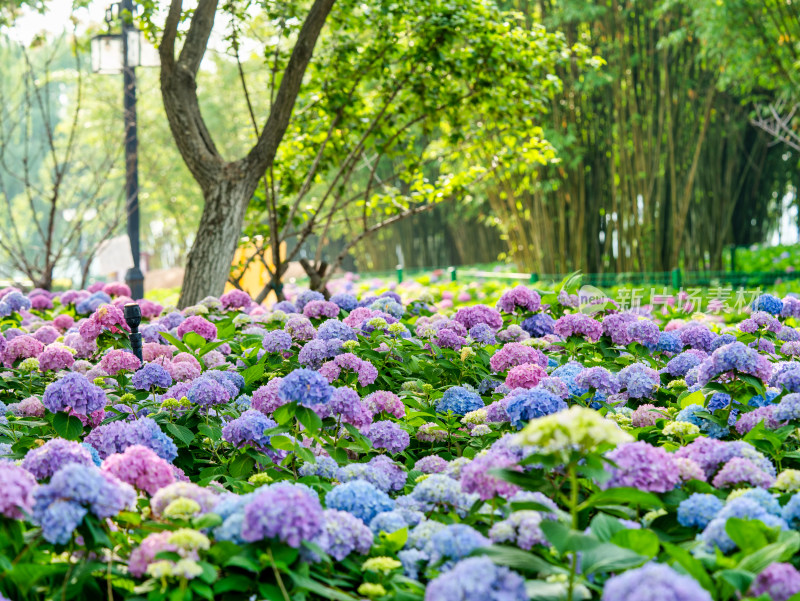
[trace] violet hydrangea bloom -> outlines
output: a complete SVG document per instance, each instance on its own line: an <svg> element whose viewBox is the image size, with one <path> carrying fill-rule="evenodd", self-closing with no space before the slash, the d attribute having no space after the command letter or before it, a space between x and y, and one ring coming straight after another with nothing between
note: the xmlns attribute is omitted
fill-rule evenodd
<svg viewBox="0 0 800 601"><path fill-rule="evenodd" d="M495 330L499 330L503 324L502 317L498 311L485 305L473 305L475 306L463 307L458 310L453 318L456 321L460 323L468 330L479 324L484 324Z"/></svg>
<svg viewBox="0 0 800 601"><path fill-rule="evenodd" d="M369 527L361 520L350 513L333 509L325 509L323 513L323 519L321 531L313 541L326 553L339 562L350 554L355 552L362 555L368 554L374 541L373 534Z"/></svg>
<svg viewBox="0 0 800 601"><path fill-rule="evenodd" d="M121 453L130 446L139 444L147 447L154 451L158 456L168 461L173 461L177 455L177 446L160 428L152 418L145 417L132 421L116 421L97 427L85 437L85 441L95 448L103 459L115 453Z"/></svg>
<svg viewBox="0 0 800 601"><path fill-rule="evenodd" d="M622 369L618 374L618 378L622 388L626 389L626 393L629 398L652 398L660 385L660 379L657 372L653 369L646 365L641 363L634 363Z"/></svg>
<svg viewBox="0 0 800 601"><path fill-rule="evenodd" d="M55 438L45 442L42 446L31 449L27 452L21 466L29 471L36 479L40 480L52 477L62 467L70 463L77 463L85 465L94 465L90 452L79 443L59 438Z"/></svg>
<svg viewBox="0 0 800 601"><path fill-rule="evenodd" d="M794 595L800 592L800 573L791 563L773 563L765 568L755 579L750 587L749 596L754 597L758 597L765 594L773 601L787 601Z"/></svg>
<svg viewBox="0 0 800 601"><path fill-rule="evenodd" d="M500 311L511 314L516 313L518 308L524 311L535 312L541 307L541 298L537 292L522 285L520 285L512 289L505 291L497 303L497 307Z"/></svg>
<svg viewBox="0 0 800 601"><path fill-rule="evenodd" d="M165 368L156 363L146 363L143 368L138 371L132 376L131 381L132 386L139 390L151 390L154 388L169 388L173 382L173 378Z"/></svg>
<svg viewBox="0 0 800 601"><path fill-rule="evenodd" d="M775 476L769 473L763 471L749 459L742 457L734 457L727 462L715 477L712 482L715 487L720 488L736 487L743 484L764 488L770 488L775 482Z"/></svg>
<svg viewBox="0 0 800 601"><path fill-rule="evenodd" d="M3 355L3 362L6 367L12 367L17 360L37 357L44 351L44 344L40 341L29 335L25 334L10 338L8 329L5 333L7 341L5 351Z"/></svg>
<svg viewBox="0 0 800 601"><path fill-rule="evenodd" d="M65 544L88 511L101 519L113 516L125 509L133 506L136 496L133 488L110 474L102 472L94 466L88 466L76 463L70 463L60 469L52 478L48 484L40 486L34 493L33 517L35 522L41 525L44 538L52 543Z"/></svg>
<svg viewBox="0 0 800 601"><path fill-rule="evenodd" d="M57 371L69 368L76 362L73 353L69 348L62 344L55 343L48 345L38 357L39 365L39 369L42 373L49 371Z"/></svg>
<svg viewBox="0 0 800 601"><path fill-rule="evenodd" d="M704 385L720 374L732 371L752 375L766 382L770 380L772 372L772 365L767 357L759 354L757 350L749 348L741 342L735 342L719 348L701 363L698 374L698 383Z"/></svg>
<svg viewBox="0 0 800 601"><path fill-rule="evenodd" d="M389 391L384 391L380 390L370 394L364 398L364 402L374 416L382 412L384 412L397 418L401 418L405 416L405 406L400 398L395 394Z"/></svg>
<svg viewBox="0 0 800 601"><path fill-rule="evenodd" d="M74 372L70 372L60 379L48 385L42 398L42 402L47 409L54 413L71 408L75 413L86 415L104 408L106 404L106 397L104 391L99 387L92 383L84 376Z"/></svg>
<svg viewBox="0 0 800 601"><path fill-rule="evenodd" d="M270 414L285 403L278 394L278 390L283 380L283 377L275 377L266 384L260 387L253 392L251 401L251 405L253 409L257 410L266 415Z"/></svg>
<svg viewBox="0 0 800 601"><path fill-rule="evenodd" d="M630 487L652 492L666 492L675 488L680 480L677 466L672 459L672 455L660 447L655 447L643 441L624 443L606 455L615 465L608 468L611 475L610 479L603 484L603 488Z"/></svg>
<svg viewBox="0 0 800 601"><path fill-rule="evenodd" d="M410 444L410 435L396 423L391 421L386 420L376 422L370 425L366 435L376 449L384 449L393 454L401 452Z"/></svg>
<svg viewBox="0 0 800 601"><path fill-rule="evenodd" d="M694 578L681 574L666 564L654 563L648 563L643 566L612 577L607 581L603 590L602 601L640 601L646 599L659 599L675 601L712 601L712 596Z"/></svg>
<svg viewBox="0 0 800 601"><path fill-rule="evenodd" d="M290 350L293 344L292 337L287 333L282 330L275 330L267 333L262 340L262 346L266 352L270 353L285 352Z"/></svg>
<svg viewBox="0 0 800 601"><path fill-rule="evenodd" d="M37 486L36 480L29 471L8 461L0 461L0 515L11 520L22 520L33 511L33 493Z"/></svg>
<svg viewBox="0 0 800 601"><path fill-rule="evenodd" d="M290 335L294 341L307 341L316 337L316 330L308 318L303 316L298 315L288 319L283 329Z"/></svg>
<svg viewBox="0 0 800 601"><path fill-rule="evenodd" d="M541 351L519 343L513 342L506 344L493 355L490 360L490 366L493 372L499 373L505 371L515 366L529 363L538 365L543 368L547 368L548 364L547 359Z"/></svg>
<svg viewBox="0 0 800 601"><path fill-rule="evenodd" d="M497 477L489 473L490 470L501 469L514 469L518 461L516 457L505 449L498 449L477 455L470 463L463 467L460 480L462 489L468 493L477 493L482 500L488 500L498 496L505 498L510 498L520 490L518 486Z"/></svg>
<svg viewBox="0 0 800 601"><path fill-rule="evenodd" d="M610 372L606 368L597 366L585 369L577 374L575 378L576 385L582 388L590 389L592 388L604 394L615 394L619 392L620 388L620 383L615 375Z"/></svg>
<svg viewBox="0 0 800 601"><path fill-rule="evenodd" d="M323 525L323 510L316 493L306 486L281 482L267 487L262 487L245 507L242 531L242 538L249 543L265 539L277 539L295 548L299 548L303 541L311 541L321 533Z"/></svg>
<svg viewBox="0 0 800 601"><path fill-rule="evenodd" d="M519 326L528 333L531 337L538 338L548 335L554 334L555 319L550 315L546 313L537 313L532 316L524 320Z"/></svg>
<svg viewBox="0 0 800 601"><path fill-rule="evenodd" d="M583 313L577 313L573 314L567 314L559 318L554 325L554 332L565 339L574 336L582 337L591 342L597 342L602 334L602 324L590 316Z"/></svg>
<svg viewBox="0 0 800 601"><path fill-rule="evenodd" d="M184 498L194 501L200 506L200 513L204 514L214 510L219 498L217 494L210 488L205 488L190 482L178 481L161 488L154 494L150 501L150 508L154 517L160 518L167 507L171 503L177 499Z"/></svg>
<svg viewBox="0 0 800 601"><path fill-rule="evenodd" d="M222 438L236 447L240 448L248 444L263 451L269 444L270 436L264 434L265 430L276 427L278 423L253 408L242 413L241 416L227 423L222 430Z"/></svg>
<svg viewBox="0 0 800 601"><path fill-rule="evenodd" d="M219 300L224 310L228 310L245 309L249 308L252 303L252 300L246 292L242 290L234 289L222 295Z"/></svg>
<svg viewBox="0 0 800 601"><path fill-rule="evenodd" d="M315 319L334 318L338 316L340 310L339 306L332 302L323 300L313 300L307 303L306 303L302 310L304 316Z"/></svg>
<svg viewBox="0 0 800 601"><path fill-rule="evenodd" d="M491 600L516 601L526 601L529 597L526 592L524 579L517 573L506 567L495 565L488 557L476 557L463 560L457 563L449 570L441 574L429 583L425 592L425 601L482 601Z"/></svg>

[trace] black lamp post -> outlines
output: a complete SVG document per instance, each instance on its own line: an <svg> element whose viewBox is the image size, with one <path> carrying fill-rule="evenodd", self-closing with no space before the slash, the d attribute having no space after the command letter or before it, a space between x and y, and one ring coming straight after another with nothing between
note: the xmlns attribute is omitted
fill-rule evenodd
<svg viewBox="0 0 800 601"><path fill-rule="evenodd" d="M133 0L122 0L107 7L105 19L110 31L112 23L119 18L121 25L121 33L94 36L91 43L93 71L97 73L123 73L123 105L124 109L126 182L125 187L126 197L127 231L130 243L133 265L126 273L125 280L131 290L133 299L141 299L144 295L143 287L144 277L140 267L140 232L138 190L138 151L136 105L136 87L135 66L156 66L143 63L143 45L140 32L132 23L134 5Z"/></svg>

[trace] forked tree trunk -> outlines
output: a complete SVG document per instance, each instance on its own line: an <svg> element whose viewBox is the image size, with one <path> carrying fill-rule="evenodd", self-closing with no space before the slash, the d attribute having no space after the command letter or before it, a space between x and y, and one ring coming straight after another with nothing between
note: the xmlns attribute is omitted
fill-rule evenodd
<svg viewBox="0 0 800 601"><path fill-rule="evenodd" d="M185 307L197 304L208 295L218 296L222 294L228 278L242 228L245 211L256 186L245 179L222 179L216 185L205 191L204 196L205 204L196 237L188 256L179 303L179 307Z"/></svg>

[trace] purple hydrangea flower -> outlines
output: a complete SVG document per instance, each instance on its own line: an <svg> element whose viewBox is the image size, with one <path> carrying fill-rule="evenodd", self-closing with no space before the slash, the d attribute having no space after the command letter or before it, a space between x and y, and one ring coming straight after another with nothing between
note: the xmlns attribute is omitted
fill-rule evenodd
<svg viewBox="0 0 800 601"><path fill-rule="evenodd" d="M34 500L33 493L37 486L36 481L29 471L8 461L0 461L0 515L11 520L23 520L32 512Z"/></svg>
<svg viewBox="0 0 800 601"><path fill-rule="evenodd" d="M227 423L222 430L222 438L236 447L240 448L248 444L260 450L264 451L269 444L270 436L264 434L265 430L276 427L277 423L260 412L253 409L242 412L241 416Z"/></svg>
<svg viewBox="0 0 800 601"><path fill-rule="evenodd" d="M646 365L641 363L634 363L622 369L618 374L619 382L629 398L652 398L660 385L660 379L657 372L653 369Z"/></svg>
<svg viewBox="0 0 800 601"><path fill-rule="evenodd" d="M154 388L168 388L172 385L173 381L172 377L166 369L157 363L146 363L143 368L138 371L132 376L131 381L132 386L139 390L151 390Z"/></svg>
<svg viewBox="0 0 800 601"><path fill-rule="evenodd" d="M498 311L485 305L473 305L475 306L463 307L458 310L453 318L456 321L460 323L468 330L479 324L484 324L488 326L493 330L499 330L503 324L502 317Z"/></svg>
<svg viewBox="0 0 800 601"><path fill-rule="evenodd" d="M612 577L607 581L603 590L602 601L641 601L658 599L676 601L712 601L712 597L694 578L682 574L665 564L649 563L643 566Z"/></svg>
<svg viewBox="0 0 800 601"><path fill-rule="evenodd" d="M644 441L623 444L606 455L616 465L608 468L612 478L603 484L603 488L630 487L652 492L666 492L675 488L680 480L678 466L672 459L672 455L660 447L655 447Z"/></svg>
<svg viewBox="0 0 800 601"><path fill-rule="evenodd" d="M130 446L138 444L148 447L160 457L170 462L174 460L177 455L177 446L159 427L153 419L145 417L132 421L115 421L96 428L86 436L85 441L95 448L103 459L114 453L120 453Z"/></svg>
<svg viewBox="0 0 800 601"><path fill-rule="evenodd" d="M242 534L242 538L249 542L275 538L297 549L303 541L311 541L322 532L323 520L323 510L316 493L304 485L285 483L278 483L261 489L245 507Z"/></svg>
<svg viewBox="0 0 800 601"><path fill-rule="evenodd" d="M289 334L282 330L275 330L267 333L262 340L262 345L265 351L269 353L285 352L290 350L293 343L292 338Z"/></svg>
<svg viewBox="0 0 800 601"><path fill-rule="evenodd" d="M514 314L519 308L524 311L535 312L541 307L541 298L537 292L521 285L516 287L503 293L497 304L497 309L505 313Z"/></svg>
<svg viewBox="0 0 800 601"><path fill-rule="evenodd" d="M583 313L575 313L573 314L567 314L559 318L554 325L554 333L565 339L574 336L582 337L591 342L597 342L603 334L603 328L602 324L590 316Z"/></svg>
<svg viewBox="0 0 800 601"><path fill-rule="evenodd" d="M455 564L453 568L443 573L429 583L425 593L425 601L486 601L490 600L515 601L525 601L529 598L526 592L524 579L518 574L508 568L496 565L487 557L467 558Z"/></svg>
<svg viewBox="0 0 800 601"><path fill-rule="evenodd" d="M90 452L79 443L59 438L55 438L48 441L40 447L29 450L22 462L22 467L29 471L38 480L50 478L62 467L70 463L79 463L85 465L94 465Z"/></svg>
<svg viewBox="0 0 800 601"><path fill-rule="evenodd" d="M333 509L326 509L323 513L323 520L321 533L313 540L323 551L339 562L349 555L354 552L364 555L368 554L374 541L373 534L369 527L361 520L350 513Z"/></svg>
<svg viewBox="0 0 800 601"><path fill-rule="evenodd" d="M410 444L410 438L409 434L394 422L386 420L376 422L370 425L366 435L376 449L384 449L393 454L401 452Z"/></svg>
<svg viewBox="0 0 800 601"><path fill-rule="evenodd" d="M748 595L755 598L765 594L773 601L787 601L794 595L800 592L800 573L791 563L773 563L765 568L755 579L751 585Z"/></svg>
<svg viewBox="0 0 800 601"><path fill-rule="evenodd" d="M87 415L106 407L106 397L103 389L90 382L86 377L74 372L65 375L60 379L48 385L42 398L42 402L48 410L54 413L61 411L65 411L70 407L76 414Z"/></svg>

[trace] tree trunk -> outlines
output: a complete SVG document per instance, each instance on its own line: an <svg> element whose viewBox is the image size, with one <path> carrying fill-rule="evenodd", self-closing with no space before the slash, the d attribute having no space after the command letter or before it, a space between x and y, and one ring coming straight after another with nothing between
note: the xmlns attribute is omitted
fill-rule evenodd
<svg viewBox="0 0 800 601"><path fill-rule="evenodd" d="M222 179L204 193L205 204L198 230L191 250L188 255L183 284L178 306L184 308L198 303L209 294L217 296L222 294L228 278L242 228L245 211L256 186L244 179Z"/></svg>

